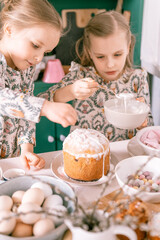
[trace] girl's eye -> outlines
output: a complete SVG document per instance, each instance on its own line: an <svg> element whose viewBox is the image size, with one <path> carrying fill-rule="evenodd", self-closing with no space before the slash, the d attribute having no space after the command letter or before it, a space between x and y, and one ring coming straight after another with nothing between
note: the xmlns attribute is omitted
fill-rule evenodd
<svg viewBox="0 0 160 240"><path fill-rule="evenodd" d="M118 57L122 55L121 53L118 53L113 56Z"/></svg>
<svg viewBox="0 0 160 240"><path fill-rule="evenodd" d="M100 59L104 58L104 56L97 56L98 59Z"/></svg>
<svg viewBox="0 0 160 240"><path fill-rule="evenodd" d="M33 43L32 44L35 49L39 48L39 46Z"/></svg>

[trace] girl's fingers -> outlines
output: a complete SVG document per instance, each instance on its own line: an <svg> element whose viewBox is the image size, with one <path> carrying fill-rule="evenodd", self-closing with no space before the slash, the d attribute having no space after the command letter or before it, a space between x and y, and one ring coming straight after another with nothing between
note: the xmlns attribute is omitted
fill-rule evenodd
<svg viewBox="0 0 160 240"><path fill-rule="evenodd" d="M65 117L67 118L63 118L61 121L61 125L64 127L67 127L71 125L75 125L75 124L77 120L76 120L71 117Z"/></svg>
<svg viewBox="0 0 160 240"><path fill-rule="evenodd" d="M21 159L23 164L25 168L29 170L30 168L30 166L26 157L27 156L23 156L23 158L21 155Z"/></svg>
<svg viewBox="0 0 160 240"><path fill-rule="evenodd" d="M25 168L27 168L29 171L31 165L32 166L33 166L38 169L43 168L45 165L45 160L37 155L31 152L26 152L26 153L20 156L20 158Z"/></svg>
<svg viewBox="0 0 160 240"><path fill-rule="evenodd" d="M34 166L38 164L40 160L39 156L36 155L36 154L29 152L27 152L26 155L28 161L30 165Z"/></svg>
<svg viewBox="0 0 160 240"><path fill-rule="evenodd" d="M37 155L33 153L29 152L26 154L26 157L28 165L33 166L37 168L41 168L44 167L45 163L45 160Z"/></svg>
<svg viewBox="0 0 160 240"><path fill-rule="evenodd" d="M33 159L35 160L31 159L28 160L30 165L33 166L35 166L39 164L40 160L41 159L36 158L38 159Z"/></svg>
<svg viewBox="0 0 160 240"><path fill-rule="evenodd" d="M81 88L91 89L92 88L96 88L96 90L99 86L97 82L83 82L81 86Z"/></svg>
<svg viewBox="0 0 160 240"><path fill-rule="evenodd" d="M45 160L42 158L41 157L39 162L35 167L38 169L40 169L44 167L45 165Z"/></svg>
<svg viewBox="0 0 160 240"><path fill-rule="evenodd" d="M74 122L76 122L78 118L77 113L73 108L72 111L72 117Z"/></svg>
<svg viewBox="0 0 160 240"><path fill-rule="evenodd" d="M71 125L75 125L75 123L76 123L78 118L77 115L76 111L73 109L73 111L71 110L70 114L68 114L61 116L60 123L63 127L67 127Z"/></svg>
<svg viewBox="0 0 160 240"><path fill-rule="evenodd" d="M68 112L65 117L64 115L64 118L69 117L70 118L72 122L76 122L78 117L77 114L76 110L72 107L68 110L70 110L68 115Z"/></svg>
<svg viewBox="0 0 160 240"><path fill-rule="evenodd" d="M78 99L90 97L97 89L98 88L93 88L89 89L85 88L87 89L83 89L83 91L77 94L76 98Z"/></svg>

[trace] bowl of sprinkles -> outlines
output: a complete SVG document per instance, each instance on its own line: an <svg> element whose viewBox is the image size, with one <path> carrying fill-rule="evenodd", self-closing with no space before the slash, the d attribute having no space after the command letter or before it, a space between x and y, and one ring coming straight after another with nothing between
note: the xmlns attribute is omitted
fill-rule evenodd
<svg viewBox="0 0 160 240"><path fill-rule="evenodd" d="M144 156L135 156L123 160L119 162L116 166L115 171L116 178L119 184L119 185L123 190L125 194L130 195L130 196L135 195L143 201L148 202L155 203L159 203L160 201L160 170L159 172L160 164L160 158L156 157Z"/></svg>

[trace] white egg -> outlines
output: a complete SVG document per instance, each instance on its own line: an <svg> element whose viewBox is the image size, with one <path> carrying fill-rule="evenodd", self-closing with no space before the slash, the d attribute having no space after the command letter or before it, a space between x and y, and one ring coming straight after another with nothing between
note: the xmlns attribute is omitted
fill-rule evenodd
<svg viewBox="0 0 160 240"><path fill-rule="evenodd" d="M41 211L41 207L38 205L34 203L24 203L20 205L18 209L18 213L22 213L22 215L20 215L20 218L23 223L29 224L33 224L41 218L41 213L33 213L33 211L39 212ZM23 214L24 213L26 214Z"/></svg>
<svg viewBox="0 0 160 240"><path fill-rule="evenodd" d="M16 220L13 216L12 212L8 210L1 210L0 213L0 233L3 234L7 235L11 233L13 230L16 224ZM11 216L11 218L7 220L2 220L3 218Z"/></svg>
<svg viewBox="0 0 160 240"><path fill-rule="evenodd" d="M13 202L14 203L18 204L22 202L23 194L24 196L25 191L24 191L18 190L20 191L17 191L12 194L12 198Z"/></svg>
<svg viewBox="0 0 160 240"><path fill-rule="evenodd" d="M44 200L44 193L41 189L37 188L31 188L27 190L24 194L22 200L22 204L25 203L29 203L29 202L37 204L40 206Z"/></svg>
<svg viewBox="0 0 160 240"><path fill-rule="evenodd" d="M52 220L56 226L57 226L63 223L64 221L64 217L67 212L67 208L65 206L61 205L56 205L54 208L54 209L49 210L50 215L49 213L48 218Z"/></svg>
<svg viewBox="0 0 160 240"><path fill-rule="evenodd" d="M43 207L46 208L53 208L57 205L63 205L63 199L58 195L55 194L51 195L45 199L44 204L43 202Z"/></svg>
<svg viewBox="0 0 160 240"><path fill-rule="evenodd" d="M49 184L41 182L37 182L35 183L30 187L33 188L40 188L42 191L43 189L44 195L45 198L53 194L53 192L51 186Z"/></svg>
<svg viewBox="0 0 160 240"><path fill-rule="evenodd" d="M41 236L47 234L47 233L55 228L53 221L51 219L45 218L46 219L42 219L36 222L33 227L33 234L36 236Z"/></svg>
<svg viewBox="0 0 160 240"><path fill-rule="evenodd" d="M6 195L2 195L1 197L0 195L0 210L11 210L13 203L13 202L12 198Z"/></svg>

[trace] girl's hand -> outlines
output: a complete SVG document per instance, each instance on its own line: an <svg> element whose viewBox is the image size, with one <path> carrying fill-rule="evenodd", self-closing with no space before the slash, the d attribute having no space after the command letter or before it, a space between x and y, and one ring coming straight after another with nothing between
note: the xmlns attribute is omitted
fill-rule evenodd
<svg viewBox="0 0 160 240"><path fill-rule="evenodd" d="M75 110L71 105L66 103L50 102L46 100L43 105L41 112L41 116L46 116L50 121L55 122L60 124L64 127L67 127L71 125L75 125L75 124L77 120L77 114Z"/></svg>
<svg viewBox="0 0 160 240"><path fill-rule="evenodd" d="M44 167L45 165L45 160L39 156L33 153L33 145L29 143L25 143L21 145L21 152L20 159L25 168L29 170L30 168L30 166L34 166L35 168L40 169Z"/></svg>
<svg viewBox="0 0 160 240"><path fill-rule="evenodd" d="M80 80L74 81L76 82L72 84L71 90L74 97L75 98L79 100L84 100L92 95L93 95L93 93L97 90L99 86L98 83L93 80L94 79L89 78L85 78Z"/></svg>
<svg viewBox="0 0 160 240"><path fill-rule="evenodd" d="M142 125L137 128L139 130L145 127L147 127L148 120L146 119L143 123ZM144 97L140 97L135 99L137 100L137 101L145 103Z"/></svg>
<svg viewBox="0 0 160 240"><path fill-rule="evenodd" d="M22 153L20 156L20 159L25 168L29 170L30 168L30 166L34 166L36 169L40 169L44 167L45 165L45 160L39 156L32 152L24 152L26 153Z"/></svg>
<svg viewBox="0 0 160 240"><path fill-rule="evenodd" d="M147 119L146 119L141 126L137 128L139 130L143 128L147 127L147 123L148 123Z"/></svg>

